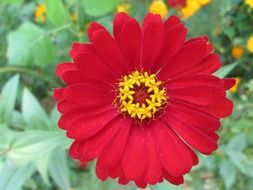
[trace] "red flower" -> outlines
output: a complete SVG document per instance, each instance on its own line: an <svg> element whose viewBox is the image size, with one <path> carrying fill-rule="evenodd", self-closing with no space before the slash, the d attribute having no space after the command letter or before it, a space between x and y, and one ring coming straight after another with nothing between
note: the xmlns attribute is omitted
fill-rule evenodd
<svg viewBox="0 0 253 190"><path fill-rule="evenodd" d="M186 3L186 0L168 0L168 2L171 8L172 7L184 7Z"/></svg>
<svg viewBox="0 0 253 190"><path fill-rule="evenodd" d="M186 41L187 30L177 17L172 16L164 24L159 15L148 14L140 27L137 21L126 14L121 13L116 16L113 26L114 38L103 26L93 22L88 30L88 35L91 42L85 44L75 43L70 52L73 62L62 63L57 66L56 73L68 86L54 90L54 96L58 103L58 110L62 113L59 123L59 127L67 131L67 136L75 140L70 149L70 157L86 162L97 158L96 171L97 175L102 181L109 177L118 178L120 184L126 184L130 181L134 181L138 186L143 188L148 184L155 184L165 179L174 184L183 184L183 175L189 172L193 166L198 163L198 159L194 151L195 150L208 155L217 149L217 141L219 137L216 133L220 126L220 119L231 114L233 105L231 101L226 98L226 90L234 86L234 79L220 79L212 74L220 68L221 63L218 55L213 53L213 47L208 41L207 37L199 37Z"/></svg>

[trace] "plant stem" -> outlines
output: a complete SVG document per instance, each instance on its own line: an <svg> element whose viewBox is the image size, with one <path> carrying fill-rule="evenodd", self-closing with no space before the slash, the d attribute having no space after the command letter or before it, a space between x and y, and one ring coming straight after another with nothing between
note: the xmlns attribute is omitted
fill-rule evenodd
<svg viewBox="0 0 253 190"><path fill-rule="evenodd" d="M19 73L27 74L37 78L39 78L51 84L53 85L51 86L55 86L55 87L60 85L56 80L49 77L40 72L31 70L25 68L9 66L10 67L4 67L0 68L0 73L10 72Z"/></svg>

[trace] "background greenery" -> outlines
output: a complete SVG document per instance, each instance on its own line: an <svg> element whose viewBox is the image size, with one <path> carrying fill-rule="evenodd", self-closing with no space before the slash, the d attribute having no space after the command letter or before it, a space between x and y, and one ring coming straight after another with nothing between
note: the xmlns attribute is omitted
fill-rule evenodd
<svg viewBox="0 0 253 190"><path fill-rule="evenodd" d="M86 165L72 160L67 156L67 149L71 143L62 131L57 128L57 122L59 115L55 108L55 103L52 98L52 88L63 84L55 78L54 70L57 63L69 60L68 53L72 42L76 41L83 42L87 41L86 30L92 20L96 20L111 30L111 24L118 5L127 5L126 11L140 21L146 13L152 1L148 0L101 0L39 0L35 1L29 0L0 0L0 121L0 190L53 190L57 189L66 190L81 190L85 189L96 190L109 190L138 189L132 184L125 186L120 186L112 180L102 183L94 175L94 163ZM253 63L252 54L247 48L247 40L253 33L253 10L241 0L215 0L184 21L190 30L189 37L207 34L221 56L224 65L221 71L215 74L222 76L239 77L241 82L233 92L228 94L233 100L235 105L233 116L223 121L223 126L219 133L221 137L219 149L210 157L200 155L200 164L191 171L186 177L186 183L178 188L165 183L148 188L157 190L253 190L253 81ZM43 8L39 9L36 16L35 11L41 3L46 4L46 10L43 14ZM235 47L240 47L241 53L239 57L233 53ZM168 14L179 14L179 10L169 8Z"/></svg>

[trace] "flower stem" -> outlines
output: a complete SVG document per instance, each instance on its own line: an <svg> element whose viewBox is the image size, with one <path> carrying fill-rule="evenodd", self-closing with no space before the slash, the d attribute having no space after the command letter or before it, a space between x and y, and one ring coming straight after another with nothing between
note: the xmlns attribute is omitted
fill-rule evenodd
<svg viewBox="0 0 253 190"><path fill-rule="evenodd" d="M25 68L9 66L10 67L4 67L0 68L0 73L11 72L25 74L30 75L34 77L39 78L47 82L53 86L59 86L60 84L54 79L47 76L40 72L31 70Z"/></svg>

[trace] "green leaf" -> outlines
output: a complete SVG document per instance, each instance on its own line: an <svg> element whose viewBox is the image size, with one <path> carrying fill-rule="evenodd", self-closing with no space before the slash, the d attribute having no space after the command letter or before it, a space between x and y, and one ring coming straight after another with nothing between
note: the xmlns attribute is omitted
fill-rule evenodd
<svg viewBox="0 0 253 190"><path fill-rule="evenodd" d="M55 182L60 188L64 190L68 190L70 189L70 185L69 172L67 162L66 155L65 151L55 151L52 155L49 165L49 170L50 174Z"/></svg>
<svg viewBox="0 0 253 190"><path fill-rule="evenodd" d="M240 134L231 139L227 146L227 148L231 149L232 150L241 152L245 149L246 145L246 138L245 134Z"/></svg>
<svg viewBox="0 0 253 190"><path fill-rule="evenodd" d="M2 126L0 126L0 132L1 136L0 141L0 151L1 155L6 154L7 154L10 149L12 141L13 141L15 136L17 132L15 132L6 127Z"/></svg>
<svg viewBox="0 0 253 190"><path fill-rule="evenodd" d="M28 178L33 174L34 170L34 166L30 164L31 165L26 165L22 167L18 168L15 168L6 163L3 167L0 173L0 189L3 190L19 190Z"/></svg>
<svg viewBox="0 0 253 190"><path fill-rule="evenodd" d="M236 169L234 165L231 161L227 160L222 160L220 163L219 168L219 172L222 177L224 180L226 189L230 189L234 183L236 178Z"/></svg>
<svg viewBox="0 0 253 190"><path fill-rule="evenodd" d="M8 153L7 157L11 162L12 163L19 166L22 165L32 162L46 155L53 150L57 149L61 149L65 148L68 143L69 146L69 141L65 136L63 133L57 132L33 130L29 130L21 133L16 137L15 141L13 141L11 148Z"/></svg>
<svg viewBox="0 0 253 190"><path fill-rule="evenodd" d="M55 129L59 129L57 128L58 124L58 121L60 117L60 113L58 112L57 107L53 107L55 108L51 111L50 115L51 121L53 125L54 127L55 125Z"/></svg>
<svg viewBox="0 0 253 190"><path fill-rule="evenodd" d="M61 26L70 22L70 20L69 15L64 6L61 0L45 0L46 10L46 15L47 17L51 22L53 24L56 26Z"/></svg>
<svg viewBox="0 0 253 190"><path fill-rule="evenodd" d="M36 161L35 165L43 180L48 186L50 185L48 173L49 162L51 154L51 153L48 154L40 158Z"/></svg>
<svg viewBox="0 0 253 190"><path fill-rule="evenodd" d="M33 129L48 129L52 128L52 123L46 112L45 112L36 98L26 87L23 92L22 103L21 107L23 116L28 126L29 127Z"/></svg>
<svg viewBox="0 0 253 190"><path fill-rule="evenodd" d="M217 76L223 78L227 76L238 64L239 63L231 63L233 64L229 64L224 66L218 70L215 74Z"/></svg>
<svg viewBox="0 0 253 190"><path fill-rule="evenodd" d="M55 47L51 40L43 30L39 27L29 22L25 22L15 31L9 33L8 38L8 43L7 56L10 64L17 65L25 66L30 65L35 65L42 66L53 62L55 57Z"/></svg>
<svg viewBox="0 0 253 190"><path fill-rule="evenodd" d="M81 5L82 5L88 15L96 17L101 16L113 10L115 7L120 1L121 0L98 0L94 1L90 0L79 0Z"/></svg>
<svg viewBox="0 0 253 190"><path fill-rule="evenodd" d="M3 122L8 123L10 122L12 113L14 109L16 98L18 90L19 79L19 75L15 75L9 80L7 82L4 86L1 93L0 98L0 123Z"/></svg>

